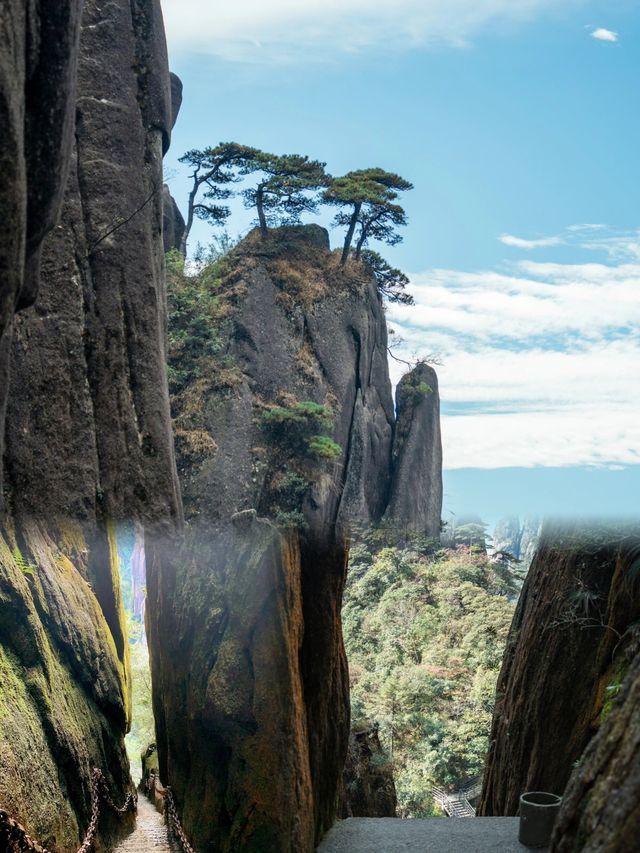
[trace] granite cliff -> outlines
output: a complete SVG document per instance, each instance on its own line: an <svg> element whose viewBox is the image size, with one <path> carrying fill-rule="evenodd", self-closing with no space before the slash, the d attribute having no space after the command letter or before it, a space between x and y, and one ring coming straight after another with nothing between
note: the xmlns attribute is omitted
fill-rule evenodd
<svg viewBox="0 0 640 853"><path fill-rule="evenodd" d="M162 231L162 156L168 145L174 114L160 6L158 0L142 0L116 5L89 0L61 5L10 3L3 18L0 110L8 128L1 141L0 200L3 212L0 236L1 412L6 412L6 440L3 457L5 509L0 529L0 664L2 671L0 750L0 802L38 839L59 851L76 850L89 822L91 768L102 768L116 800L122 801L131 781L123 741L129 722L128 652L117 570L117 523L123 519L173 526L181 520L181 508L174 460L165 361L165 306ZM101 823L101 841L124 827Z"/></svg>
<svg viewBox="0 0 640 853"><path fill-rule="evenodd" d="M640 654L637 654L623 682L617 686L619 694L610 701L611 708L604 723L587 748L573 772L564 795L562 808L554 832L551 849L555 853L593 853L604 850L610 853L625 853L637 846L637 834L640 823L640 692Z"/></svg>
<svg viewBox="0 0 640 853"><path fill-rule="evenodd" d="M220 319L217 366L203 383L188 384L173 402L188 528L182 543L159 542L148 550L150 640L161 774L173 784L187 831L196 847L233 851L311 851L337 815L349 735L349 691L340 615L350 524L382 521L390 509L400 522L402 484L394 471L414 467L432 480L423 486L407 525L437 536L440 524L440 431L424 429L422 407L432 426L437 422L437 388L432 371L421 366L399 394L396 421L387 364L387 335L383 307L373 278L361 264L341 268L323 228L310 226L272 231L265 241L254 231L226 260L215 307ZM190 674L178 662L191 660Z"/></svg>
<svg viewBox="0 0 640 853"><path fill-rule="evenodd" d="M632 524L544 524L540 544L524 585L514 618L497 687L497 697L480 811L486 815L515 815L520 793L527 790L543 790L562 794L574 768L610 711L611 702L629 670L640 644L640 576L637 571L640 542L640 527ZM590 762L600 760L588 752Z"/></svg>
<svg viewBox="0 0 640 853"><path fill-rule="evenodd" d="M521 569L528 570L535 554L541 530L541 521L535 517L526 517L522 519L512 516L500 520L496 525L493 532L490 553L495 554L505 553L514 557L521 562Z"/></svg>

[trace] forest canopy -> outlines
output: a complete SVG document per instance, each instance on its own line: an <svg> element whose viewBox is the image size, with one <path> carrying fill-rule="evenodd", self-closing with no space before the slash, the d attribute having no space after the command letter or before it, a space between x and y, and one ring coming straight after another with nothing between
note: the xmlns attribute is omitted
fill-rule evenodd
<svg viewBox="0 0 640 853"><path fill-rule="evenodd" d="M425 817L439 812L431 797L432 786L457 788L481 774L487 750L498 676L518 586L518 578L490 561L482 548L461 545L453 549L435 549L432 543L416 538L407 544L389 545L390 537L386 531L370 531L352 547L343 612L345 641L350 667L353 722L356 727L380 724L380 737L394 771L400 814L404 817Z"/></svg>

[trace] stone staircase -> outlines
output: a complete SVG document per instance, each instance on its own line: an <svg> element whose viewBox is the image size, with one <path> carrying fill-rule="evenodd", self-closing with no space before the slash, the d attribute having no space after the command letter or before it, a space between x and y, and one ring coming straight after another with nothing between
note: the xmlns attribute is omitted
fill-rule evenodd
<svg viewBox="0 0 640 853"><path fill-rule="evenodd" d="M114 853L175 853L176 849L174 845L169 842L167 830L163 817L145 796L140 796L138 802L138 809L135 830L120 845L115 848Z"/></svg>

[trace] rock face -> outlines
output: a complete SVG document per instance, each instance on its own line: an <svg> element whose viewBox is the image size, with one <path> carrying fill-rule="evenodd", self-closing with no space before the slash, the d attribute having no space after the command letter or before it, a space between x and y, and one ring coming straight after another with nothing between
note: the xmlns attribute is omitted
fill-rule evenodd
<svg viewBox="0 0 640 853"><path fill-rule="evenodd" d="M0 148L0 209L2 213L0 225L0 457L2 453L4 413L8 383L8 366L12 317L16 308L31 304L37 293L39 260L43 240L56 221L68 172L70 160L81 0L74 0L57 8L43 0L37 0L28 7L20 0L9 0L4 4L0 34L0 122L3 132Z"/></svg>
<svg viewBox="0 0 640 853"><path fill-rule="evenodd" d="M115 798L121 802L129 785L129 769L123 743L129 717L128 659L120 619L115 552L100 553L102 543L88 541L81 526L68 520L60 524L23 520L15 530L9 523L0 531L0 726L0 804L51 850L76 851L88 825L90 813L90 779L93 766L102 768ZM102 840L127 827L102 822L100 835ZM98 574L102 595L92 589ZM111 600L107 602L106 590L110 584Z"/></svg>
<svg viewBox="0 0 640 853"><path fill-rule="evenodd" d="M144 2L110 12L105 19L102 2L86 2L84 7L72 167L60 224L48 242L43 262L43 283L38 304L17 319L14 331L12 380L7 418L5 471L14 512L39 516L63 511L75 518L162 518L179 516L179 496L174 463L165 368L165 304L160 226L162 214L162 154L168 144L172 115L159 3ZM134 70L141 63L146 73Z"/></svg>
<svg viewBox="0 0 640 853"><path fill-rule="evenodd" d="M352 731L350 738L343 782L342 818L359 817L396 817L397 799L392 767L385 759L378 735L378 728L374 727L363 731Z"/></svg>
<svg viewBox="0 0 640 853"><path fill-rule="evenodd" d="M397 388L396 397L397 420L395 430L392 457L393 474L390 499L385 515L385 521L406 527L410 530L423 532L428 536L438 540L440 533L443 491L442 478L442 447L440 427L440 406L437 376L433 368L421 362L416 368L402 378Z"/></svg>
<svg viewBox="0 0 640 853"><path fill-rule="evenodd" d="M163 211L163 243L165 253L174 250L180 249L186 225L183 217L177 205L170 192L169 187L165 184L163 187L162 199Z"/></svg>
<svg viewBox="0 0 640 853"><path fill-rule="evenodd" d="M309 226L275 231L264 241L254 232L233 253L218 291L221 316L220 366L204 385L193 388L200 407L182 394L174 410L180 447L179 464L189 526L184 543L173 552L170 544L160 542L148 549L150 643L161 776L172 784L188 834L196 848L243 853L310 853L337 814L349 733L349 692L340 613L348 550L346 532L350 524L382 520L392 492L395 419L388 373L384 313L373 281L359 265L341 269L322 228ZM441 511L436 501L422 510L424 519ZM187 658L192 663L188 676L178 664ZM198 409L196 423L188 419Z"/></svg>
<svg viewBox="0 0 640 853"><path fill-rule="evenodd" d="M2 137L3 160L16 160L22 183L14 179L14 208L4 183L9 173L2 169L3 221L13 220L15 242L27 260L2 254L2 286L6 287L5 264L14 278L3 306L28 305L35 296L37 246L54 220L55 201L66 183L60 223L49 235L43 251L38 299L14 318L4 460L6 511L0 527L0 658L2 681L0 802L38 839L60 851L76 850L89 822L91 767L103 769L116 800L122 801L130 782L123 740L129 721L128 654L117 568L117 525L120 520L171 526L181 521L181 507L174 460L165 365L165 304L162 235L162 153L168 146L173 114L160 6L158 0L140 0L116 5L84 0L79 53L77 48L78 4L37 3L27 36L22 36L20 11L3 37L21 36L12 56L27 56L27 71L18 66L11 106L12 133ZM103 840L117 826L100 823ZM6 150L15 141L22 151ZM26 130L19 135L21 114Z"/></svg>
<svg viewBox="0 0 640 853"><path fill-rule="evenodd" d="M636 848L640 823L640 654L637 654L611 711L600 730L590 743L573 773L564 795L562 808L555 827L551 850L555 853L591 853L605 850L609 853L625 853Z"/></svg>
<svg viewBox="0 0 640 853"><path fill-rule="evenodd" d="M541 523L539 519L534 517L527 517L522 520L515 516L500 519L493 531L491 553L504 552L511 555L521 562L523 569L528 570L534 557L541 530Z"/></svg>
<svg viewBox="0 0 640 853"><path fill-rule="evenodd" d="M497 699L480 809L483 815L516 815L519 794L527 790L541 790L562 794L576 762L599 727L611 692L623 677L639 639L637 625L640 615L640 576L636 569L640 544L640 526L587 524L544 525L540 545L522 590L497 687Z"/></svg>

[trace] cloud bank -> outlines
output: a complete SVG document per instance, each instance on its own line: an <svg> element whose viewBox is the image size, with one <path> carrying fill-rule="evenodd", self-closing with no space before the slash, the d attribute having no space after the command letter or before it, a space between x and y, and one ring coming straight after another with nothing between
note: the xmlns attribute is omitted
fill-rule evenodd
<svg viewBox="0 0 640 853"><path fill-rule="evenodd" d="M500 271L433 270L412 277L413 307L390 306L389 319L404 341L395 354L410 359L427 352L438 353L442 362L439 372L443 405L443 434L447 469L587 465L614 467L640 463L640 263L633 251L619 262L568 264L522 261ZM617 244L618 236L604 233L601 238ZM392 362L396 381L401 371L399 364Z"/></svg>
<svg viewBox="0 0 640 853"><path fill-rule="evenodd" d="M237 61L280 62L318 58L338 52L350 53L374 46L410 48L422 45L442 43L459 46L483 30L521 23L548 11L577 4L580 0L428 0L342 0L247 0L240 3L216 3L199 0L162 0L170 47L174 50L194 50Z"/></svg>

